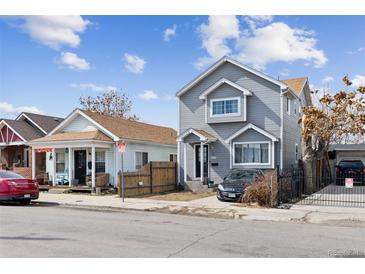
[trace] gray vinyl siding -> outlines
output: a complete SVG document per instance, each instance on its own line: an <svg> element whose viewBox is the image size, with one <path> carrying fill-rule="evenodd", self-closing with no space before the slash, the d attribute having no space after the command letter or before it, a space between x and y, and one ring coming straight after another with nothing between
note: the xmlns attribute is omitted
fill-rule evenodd
<svg viewBox="0 0 365 274"><path fill-rule="evenodd" d="M208 75L180 97L179 130L179 135L190 128L194 128L201 129L215 136L218 140L211 144L209 151L210 153L210 161L218 162L218 166L210 166L210 178L216 182L220 182L229 170L230 166L230 151L229 144L225 144L225 140L248 123L251 123L265 130L280 139L280 126L281 122L280 111L280 87L260 77L229 63L226 63ZM205 118L205 104L203 100L199 99L199 95L205 90L223 77L228 79L252 92L253 96L247 96L247 122L240 122L226 121L223 123L206 123ZM193 169L194 165L194 161L193 148L186 144L187 170L188 180L193 177L194 173ZM279 154L280 148L280 142L276 142L275 147L275 165L280 162ZM222 90L220 92L215 91L213 96L232 97L230 92ZM183 144L181 144L180 155L180 165L183 166L184 161ZM184 171L180 169L181 182L183 181ZM215 160L211 159L211 156L216 156Z"/></svg>
<svg viewBox="0 0 365 274"><path fill-rule="evenodd" d="M244 108L244 97L242 92L227 84L223 84L207 96L206 103L206 111L207 123L212 123L235 122L243 122L244 120L244 112L246 111ZM240 99L240 108L241 112L240 115L235 116L217 117L211 116L211 104L212 100L219 99L231 98L234 97L239 97ZM201 101L205 102L205 100Z"/></svg>
<svg viewBox="0 0 365 274"><path fill-rule="evenodd" d="M301 145L300 126L298 125L299 113L298 111L296 115L294 113L294 101L296 101L299 107L299 101L294 97L290 95L286 95L290 96L291 100L290 99L291 106L290 110L291 110L290 114L287 113L287 103L286 96L284 97L284 112L283 119L284 117L283 130L283 154L284 154L283 158L284 168L288 168L293 166L296 167L297 163L295 157L295 144L298 144L298 149L299 155L298 159L302 158L301 157Z"/></svg>

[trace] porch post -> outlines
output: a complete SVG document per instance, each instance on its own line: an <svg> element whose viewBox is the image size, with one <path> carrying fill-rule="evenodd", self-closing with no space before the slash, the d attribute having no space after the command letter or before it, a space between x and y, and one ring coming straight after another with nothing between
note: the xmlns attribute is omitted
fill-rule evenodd
<svg viewBox="0 0 365 274"><path fill-rule="evenodd" d="M200 181L203 182L204 180L204 144L202 141L200 144Z"/></svg>
<svg viewBox="0 0 365 274"><path fill-rule="evenodd" d="M53 186L56 186L57 185L56 178L56 150L54 147L52 150L53 160L52 158L53 162Z"/></svg>
<svg viewBox="0 0 365 274"><path fill-rule="evenodd" d="M31 148L32 156L31 154L31 159L32 163L31 161L32 165L31 163L32 173L32 179L36 179L36 156L35 152L36 153L35 149Z"/></svg>
<svg viewBox="0 0 365 274"><path fill-rule="evenodd" d="M73 186L72 185L72 148L68 147L68 171L69 187Z"/></svg>
<svg viewBox="0 0 365 274"><path fill-rule="evenodd" d="M92 156L91 154L92 158L92 188L95 188L96 184L95 179L95 146L92 146Z"/></svg>

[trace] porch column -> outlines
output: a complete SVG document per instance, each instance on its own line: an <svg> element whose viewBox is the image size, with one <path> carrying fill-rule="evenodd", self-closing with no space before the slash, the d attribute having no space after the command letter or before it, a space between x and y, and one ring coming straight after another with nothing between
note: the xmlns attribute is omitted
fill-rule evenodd
<svg viewBox="0 0 365 274"><path fill-rule="evenodd" d="M32 179L36 179L36 153L35 149L32 148L31 151L32 152L31 157L31 161L32 175Z"/></svg>
<svg viewBox="0 0 365 274"><path fill-rule="evenodd" d="M184 143L184 182L187 182L187 170L186 155L186 143Z"/></svg>
<svg viewBox="0 0 365 274"><path fill-rule="evenodd" d="M91 154L92 158L92 188L95 188L96 184L95 179L95 146L92 146L92 156Z"/></svg>
<svg viewBox="0 0 365 274"><path fill-rule="evenodd" d="M68 171L69 187L73 186L72 185L72 148L68 147Z"/></svg>
<svg viewBox="0 0 365 274"><path fill-rule="evenodd" d="M204 144L202 141L200 144L200 181L203 182L204 180Z"/></svg>
<svg viewBox="0 0 365 274"><path fill-rule="evenodd" d="M53 163L53 179L52 177L53 182L53 186L56 186L57 185L56 178L56 150L54 147L52 150L53 159L52 157Z"/></svg>

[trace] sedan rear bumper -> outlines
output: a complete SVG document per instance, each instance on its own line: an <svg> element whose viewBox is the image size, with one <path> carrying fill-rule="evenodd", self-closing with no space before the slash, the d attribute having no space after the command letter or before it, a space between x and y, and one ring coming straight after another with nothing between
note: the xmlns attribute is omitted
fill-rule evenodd
<svg viewBox="0 0 365 274"><path fill-rule="evenodd" d="M38 193L34 194L30 194L30 197L24 196L27 194L11 195L0 195L0 201L14 201L27 200L31 199L32 200L38 199L39 195Z"/></svg>

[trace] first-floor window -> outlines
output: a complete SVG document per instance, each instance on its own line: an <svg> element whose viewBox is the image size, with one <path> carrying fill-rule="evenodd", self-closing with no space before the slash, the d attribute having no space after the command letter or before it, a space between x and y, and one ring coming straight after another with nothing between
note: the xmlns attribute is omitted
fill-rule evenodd
<svg viewBox="0 0 365 274"><path fill-rule="evenodd" d="M234 163L237 164L256 164L254 163L263 164L269 164L269 143L237 143L235 144L234 145Z"/></svg>
<svg viewBox="0 0 365 274"><path fill-rule="evenodd" d="M170 154L169 159L170 157L170 162L177 162L177 155L175 154Z"/></svg>
<svg viewBox="0 0 365 274"><path fill-rule="evenodd" d="M135 152L135 169L140 169L140 168L148 163L148 153L146 152Z"/></svg>
<svg viewBox="0 0 365 274"><path fill-rule="evenodd" d="M63 152L56 152L56 173L64 173L65 171L65 153Z"/></svg>
<svg viewBox="0 0 365 274"><path fill-rule="evenodd" d="M105 151L96 151L95 154L95 172L98 173L105 173Z"/></svg>

